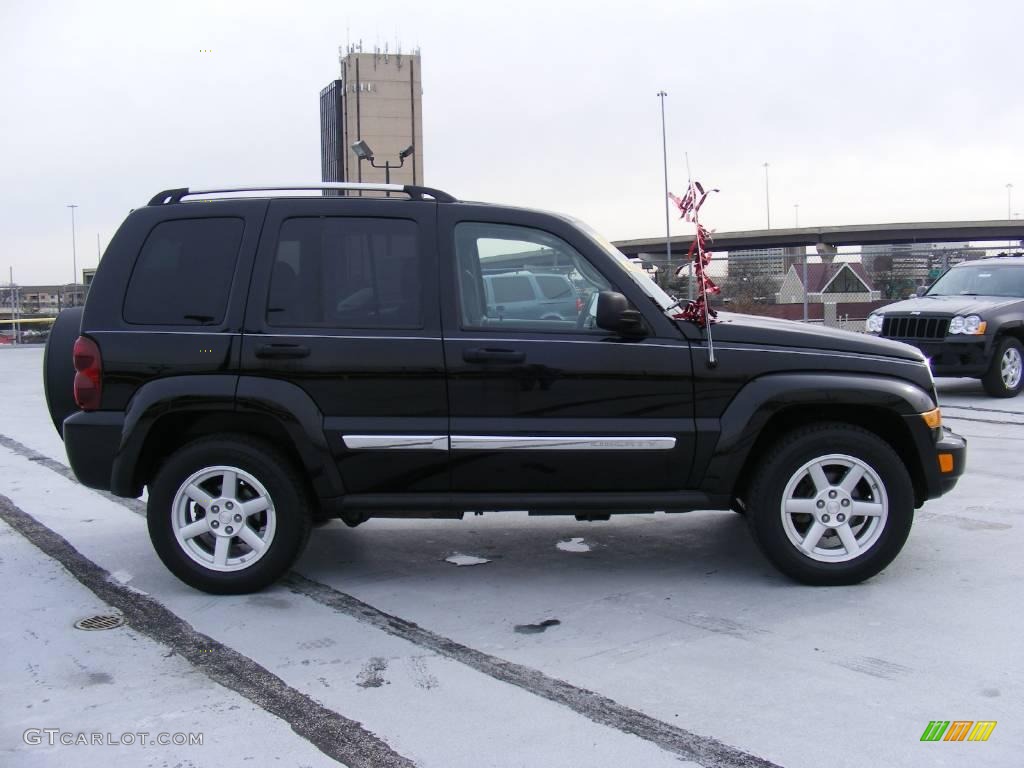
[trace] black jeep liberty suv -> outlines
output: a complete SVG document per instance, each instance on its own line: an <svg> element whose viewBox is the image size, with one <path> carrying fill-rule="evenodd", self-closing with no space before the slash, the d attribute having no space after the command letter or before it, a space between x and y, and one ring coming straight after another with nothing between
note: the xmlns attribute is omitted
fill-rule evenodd
<svg viewBox="0 0 1024 768"><path fill-rule="evenodd" d="M313 524L337 517L353 527L373 517L461 518L466 511L518 509L595 521L616 513L732 509L745 515L762 552L783 572L809 585L851 584L870 578L893 560L909 535L915 508L953 488L964 469L965 441L942 426L932 376L922 353L902 343L791 322L722 313L708 328L675 318L678 304L597 233L572 218L539 211L459 201L436 189L394 185L317 184L222 190L168 189L126 217L99 264L85 307L62 312L48 341L44 374L48 403L77 478L87 486L131 498L148 489L148 529L157 554L182 581L213 594L260 590L286 572L300 554ZM521 305L544 295L518 296L503 275L562 275L577 294L570 317L525 311ZM281 196L281 190L307 190L307 196Z"/></svg>

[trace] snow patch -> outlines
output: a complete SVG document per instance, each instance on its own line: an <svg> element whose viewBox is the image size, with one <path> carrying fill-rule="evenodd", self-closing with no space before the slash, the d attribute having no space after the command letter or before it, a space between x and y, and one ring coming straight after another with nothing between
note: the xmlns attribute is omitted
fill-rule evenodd
<svg viewBox="0 0 1024 768"><path fill-rule="evenodd" d="M591 551L590 545L586 544L583 538L572 538L568 540L559 541L556 546L559 550L569 552L587 552Z"/></svg>
<svg viewBox="0 0 1024 768"><path fill-rule="evenodd" d="M457 566L470 566L484 564L492 561L488 559L460 553L454 553L444 560Z"/></svg>

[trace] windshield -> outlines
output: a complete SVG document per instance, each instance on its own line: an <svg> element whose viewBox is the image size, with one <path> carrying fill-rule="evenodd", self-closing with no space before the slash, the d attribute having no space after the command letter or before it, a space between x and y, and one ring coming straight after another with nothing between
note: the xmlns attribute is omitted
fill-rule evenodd
<svg viewBox="0 0 1024 768"><path fill-rule="evenodd" d="M670 295L654 282L641 268L630 262L628 258L601 234L584 222L578 219L567 217L615 260L627 275L664 311L678 306L679 301Z"/></svg>
<svg viewBox="0 0 1024 768"><path fill-rule="evenodd" d="M1024 298L1024 266L1010 265L986 265L961 266L950 269L932 285L925 295L931 296L977 295Z"/></svg>

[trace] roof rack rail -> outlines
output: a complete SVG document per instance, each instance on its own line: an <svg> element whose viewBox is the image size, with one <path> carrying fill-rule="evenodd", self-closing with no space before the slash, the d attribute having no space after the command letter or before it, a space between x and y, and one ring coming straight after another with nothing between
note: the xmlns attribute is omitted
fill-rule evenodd
<svg viewBox="0 0 1024 768"><path fill-rule="evenodd" d="M148 205L153 206L167 204L180 203L184 197L198 195L243 192L323 190L394 192L407 194L412 200L422 201L429 197L437 202L456 202L456 198L440 190L428 187L412 185L342 182L313 182L313 183L257 185L198 189L178 188L161 191L150 200Z"/></svg>

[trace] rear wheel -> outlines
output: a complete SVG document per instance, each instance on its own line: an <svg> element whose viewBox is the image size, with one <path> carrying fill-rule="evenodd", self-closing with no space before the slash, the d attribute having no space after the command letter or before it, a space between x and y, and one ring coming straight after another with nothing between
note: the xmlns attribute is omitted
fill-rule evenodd
<svg viewBox="0 0 1024 768"><path fill-rule="evenodd" d="M995 397L1013 397L1020 393L1024 385L1024 348L1015 337L1005 336L997 341L995 351L989 369L982 378L983 386L989 395Z"/></svg>
<svg viewBox="0 0 1024 768"><path fill-rule="evenodd" d="M749 525L760 548L779 570L802 582L814 585L846 585L860 582L882 571L896 556L906 541L913 521L914 491L906 467L892 448L873 433L847 424L821 424L794 431L765 453L766 458L751 483Z"/></svg>
<svg viewBox="0 0 1024 768"><path fill-rule="evenodd" d="M205 438L182 447L160 469L150 488L147 515L150 538L159 557L179 579L199 590L216 594L237 594L258 591L279 579L292 565L304 549L310 530L310 506L305 486L287 459L264 442L239 435L226 437Z"/></svg>

